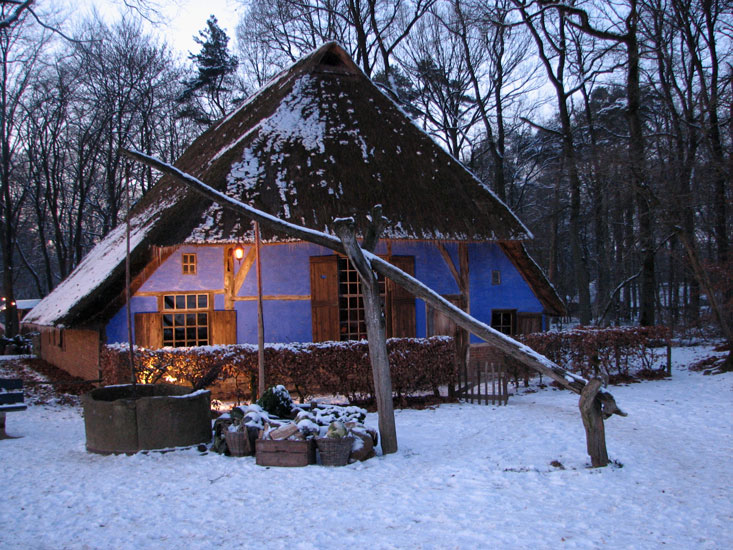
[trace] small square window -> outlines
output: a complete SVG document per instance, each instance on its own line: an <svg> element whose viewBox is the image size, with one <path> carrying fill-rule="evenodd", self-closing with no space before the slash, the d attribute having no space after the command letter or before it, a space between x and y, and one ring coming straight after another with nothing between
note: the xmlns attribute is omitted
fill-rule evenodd
<svg viewBox="0 0 733 550"><path fill-rule="evenodd" d="M197 255L194 253L183 253L182 256L182 274L189 274L193 275L196 274L197 268Z"/></svg>
<svg viewBox="0 0 733 550"><path fill-rule="evenodd" d="M492 270L491 275L491 284L494 285L500 285L501 283L501 272L498 270Z"/></svg>

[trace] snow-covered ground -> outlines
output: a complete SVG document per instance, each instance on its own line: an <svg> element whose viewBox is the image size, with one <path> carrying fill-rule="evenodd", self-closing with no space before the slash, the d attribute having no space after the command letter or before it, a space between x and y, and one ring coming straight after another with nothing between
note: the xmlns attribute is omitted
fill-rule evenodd
<svg viewBox="0 0 733 550"><path fill-rule="evenodd" d="M617 465L601 469L589 469L576 395L551 389L511 397L507 407L460 404L396 412L399 453L340 468L313 466L292 469L257 467L253 458L232 458L190 450L122 456L102 456L86 453L83 420L77 407L36 405L23 412L7 414L7 432L20 438L0 441L0 549L112 549L183 548L405 549L494 548L508 549L575 548L733 548L733 374L706 376L680 367L709 354L709 348L675 348L673 379L609 388L629 417L606 421L608 452ZM367 423L376 426L376 416L370 415Z"/></svg>

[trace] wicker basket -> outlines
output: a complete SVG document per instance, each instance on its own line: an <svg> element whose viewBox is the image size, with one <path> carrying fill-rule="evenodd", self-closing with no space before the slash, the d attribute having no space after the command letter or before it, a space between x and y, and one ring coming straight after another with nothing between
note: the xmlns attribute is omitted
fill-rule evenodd
<svg viewBox="0 0 733 550"><path fill-rule="evenodd" d="M321 460L321 464L325 466L343 466L347 464L351 452L353 441L353 437L346 437L342 438L318 438L316 441L320 454Z"/></svg>
<svg viewBox="0 0 733 550"><path fill-rule="evenodd" d="M251 448L247 430L232 432L225 428L224 434L228 450L231 456L238 457L253 455Z"/></svg>

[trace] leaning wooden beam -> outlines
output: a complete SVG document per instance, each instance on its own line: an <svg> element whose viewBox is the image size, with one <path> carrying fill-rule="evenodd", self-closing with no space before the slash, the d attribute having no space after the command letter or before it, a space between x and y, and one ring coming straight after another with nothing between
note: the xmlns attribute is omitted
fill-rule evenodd
<svg viewBox="0 0 733 550"><path fill-rule="evenodd" d="M567 389L580 394L587 383L585 379L566 370L530 348L470 316L413 277L375 255L364 251L364 255L374 270L387 277L418 298L422 299L466 330L496 347L519 362L548 377ZM190 175L169 164L137 151L122 150L129 157L157 169L189 187L204 197L225 206L270 228L297 238L317 244L346 255L341 241L336 237L285 221L240 202L216 190ZM597 397L604 403L604 413L608 416L613 414L626 415L616 405L613 396L606 391L600 390Z"/></svg>

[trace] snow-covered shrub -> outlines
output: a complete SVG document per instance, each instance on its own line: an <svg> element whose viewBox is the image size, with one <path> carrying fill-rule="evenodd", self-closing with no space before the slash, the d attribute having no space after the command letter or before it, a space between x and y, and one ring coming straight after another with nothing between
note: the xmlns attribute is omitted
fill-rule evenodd
<svg viewBox="0 0 733 550"><path fill-rule="evenodd" d="M282 385L277 385L267 389L257 403L261 407L270 414L280 418L289 418L292 414L294 404L288 390Z"/></svg>
<svg viewBox="0 0 733 550"><path fill-rule="evenodd" d="M651 369L663 354L662 346L666 346L669 336L669 328L662 326L650 327L617 327L600 329L590 328L580 328L564 331L526 334L519 337L520 341L562 366L585 377L601 376L612 377L617 375L626 376L639 369Z"/></svg>

